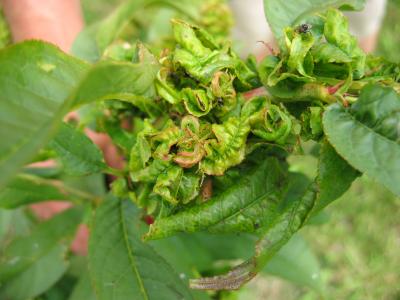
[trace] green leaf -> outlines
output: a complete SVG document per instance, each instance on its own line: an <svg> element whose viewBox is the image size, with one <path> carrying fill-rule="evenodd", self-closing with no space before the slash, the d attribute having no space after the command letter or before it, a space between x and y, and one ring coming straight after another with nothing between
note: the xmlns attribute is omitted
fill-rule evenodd
<svg viewBox="0 0 400 300"><path fill-rule="evenodd" d="M0 251L3 251L3 248L8 245L11 240L17 236L26 235L30 233L32 228L32 221L23 210L19 209L10 210L0 209Z"/></svg>
<svg viewBox="0 0 400 300"><path fill-rule="evenodd" d="M396 195L400 196L400 145L375 131L363 123L359 121L347 110L342 107L338 104L332 104L326 111L323 118L323 122L324 130L329 142L342 157L351 165L358 170L365 173L379 182L384 185Z"/></svg>
<svg viewBox="0 0 400 300"><path fill-rule="evenodd" d="M15 217L15 211L11 210L0 209L0 250L2 247L3 239L4 241L7 237L12 226L13 217Z"/></svg>
<svg viewBox="0 0 400 300"><path fill-rule="evenodd" d="M143 102L143 98L140 98L140 104L135 103L135 99L154 95L155 91L153 83L158 67L156 62L149 61L138 64L111 62L105 62L93 67L87 75L85 74L88 68L85 63L68 56L49 44L31 41L16 45L3 50L0 54L0 63L2 67L0 71L0 87L2 91L0 98L0 123L1 127L8 130L2 130L0 136L3 142L0 146L0 186L4 184L23 164L27 162L48 139L55 130L63 115L70 109L72 102L76 106L98 100L115 99L125 100L138 105L139 108L148 109L152 112L152 102ZM86 75L83 81L78 81ZM24 66L23 71L20 65Z"/></svg>
<svg viewBox="0 0 400 300"><path fill-rule="evenodd" d="M33 264L25 270L11 279L2 284L0 288L0 298L3 299L22 300L31 299L43 293L59 280L66 271L69 264L65 259L65 256L68 250L68 245L55 245L50 251L40 258Z"/></svg>
<svg viewBox="0 0 400 300"><path fill-rule="evenodd" d="M190 292L168 264L149 246L141 242L138 236L135 208L131 202L114 199L108 199L96 211L89 243L89 268L96 295L98 300L121 299L144 299L149 300L192 299Z"/></svg>
<svg viewBox="0 0 400 300"><path fill-rule="evenodd" d="M78 281L74 287L68 300L97 300L93 287L91 285L90 279L89 272L85 272L80 276Z"/></svg>
<svg viewBox="0 0 400 300"><path fill-rule="evenodd" d="M32 158L38 150L52 135L69 107L71 100L69 96L87 69L86 64L62 52L56 47L49 44L37 41L29 41L3 49L0 53L0 125L2 129L0 135L1 142L0 147L0 186L4 185L18 170L21 166Z"/></svg>
<svg viewBox="0 0 400 300"><path fill-rule="evenodd" d="M264 8L266 17L275 37L279 42L282 38L285 27L291 27L297 25L306 18L306 16L323 11L330 7L337 7L343 9L354 9L358 10L362 9L365 1L363 0L298 0L294 1L278 0L264 0Z"/></svg>
<svg viewBox="0 0 400 300"><path fill-rule="evenodd" d="M342 157L338 155L333 147L328 142L323 142L321 147L319 160L317 181L319 188L319 192L316 204L313 213L317 213L326 206L344 194L350 187L353 181L359 176L359 172L347 163Z"/></svg>
<svg viewBox="0 0 400 300"><path fill-rule="evenodd" d="M65 172L70 175L81 176L103 171L106 167L102 153L98 147L83 133L65 123L63 123L53 140L50 143L50 147L56 151L64 167Z"/></svg>
<svg viewBox="0 0 400 300"><path fill-rule="evenodd" d="M154 60L135 63L108 61L101 62L95 65L80 84L74 97L74 106L78 106L96 101L115 99L125 101L131 103L144 112L152 116L153 112L156 116L159 110L151 99L155 94L154 82L159 68L157 61Z"/></svg>
<svg viewBox="0 0 400 300"><path fill-rule="evenodd" d="M134 134L123 128L122 128L119 120L115 121L108 120L104 120L104 122L103 126L104 130L110 137L115 145L122 149L125 154L128 154L136 142L136 139Z"/></svg>
<svg viewBox="0 0 400 300"><path fill-rule="evenodd" d="M69 241L73 236L77 227L81 220L82 215L81 208L76 207L68 210L43 223L39 224L34 230L31 235L13 240L4 250L0 259L0 283L2 283L6 280L14 277L31 267L58 245Z"/></svg>
<svg viewBox="0 0 400 300"><path fill-rule="evenodd" d="M61 188L39 180L34 180L38 177L32 176L22 176L17 177L10 182L7 186L0 190L0 207L10 209L29 204L49 200L64 200L68 199L67 195L65 191L63 192Z"/></svg>
<svg viewBox="0 0 400 300"><path fill-rule="evenodd" d="M395 90L389 87L385 87L370 85L368 85L362 89L359 99L352 105L351 110L352 114L360 121L378 133L381 134L389 139L399 143L400 141L400 130L399 126L400 122L400 97Z"/></svg>
<svg viewBox="0 0 400 300"><path fill-rule="evenodd" d="M180 234L176 236L160 240L150 241L151 245L176 268L187 277L191 275L193 269L197 271L209 273L215 269L215 261L236 261L252 255L253 245L258 240L256 236L248 234L224 234L212 235L202 232L191 234ZM307 243L300 235L296 234L287 244L281 248L262 271L262 273L266 273L283 278L297 284L310 287L318 291L322 291L324 287L320 272L319 262Z"/></svg>
<svg viewBox="0 0 400 300"><path fill-rule="evenodd" d="M148 240L153 239L157 239L173 235L179 232L192 232L204 230L211 228L215 231L221 232L234 231L253 231L263 226L265 222L269 222L267 215L273 211L279 198L279 187L284 186L284 173L280 164L275 157L268 157L249 171L237 181L237 183L230 187L220 194L210 199L205 203L180 211L176 214L169 217L158 219L155 223L151 225L149 231L144 238Z"/></svg>

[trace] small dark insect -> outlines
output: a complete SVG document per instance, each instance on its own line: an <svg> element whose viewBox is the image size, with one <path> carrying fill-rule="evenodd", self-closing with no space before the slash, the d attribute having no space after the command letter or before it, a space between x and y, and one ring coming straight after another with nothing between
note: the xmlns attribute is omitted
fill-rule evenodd
<svg viewBox="0 0 400 300"><path fill-rule="evenodd" d="M304 33L309 33L311 30L312 26L313 25L309 24L304 23L304 24L299 25L296 29L297 32L299 33L306 34Z"/></svg>
<svg viewBox="0 0 400 300"><path fill-rule="evenodd" d="M223 99L220 97L216 99L218 100L217 101L218 105L222 106L224 103Z"/></svg>

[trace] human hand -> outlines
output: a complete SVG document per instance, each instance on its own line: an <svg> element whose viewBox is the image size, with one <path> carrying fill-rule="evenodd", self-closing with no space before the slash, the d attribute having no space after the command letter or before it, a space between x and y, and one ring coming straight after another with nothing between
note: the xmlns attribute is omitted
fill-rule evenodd
<svg viewBox="0 0 400 300"><path fill-rule="evenodd" d="M84 24L79 0L0 0L3 7L5 16L10 26L12 37L14 42L18 42L29 39L40 39L54 44L60 47L65 52L69 51L75 38L82 29Z"/></svg>

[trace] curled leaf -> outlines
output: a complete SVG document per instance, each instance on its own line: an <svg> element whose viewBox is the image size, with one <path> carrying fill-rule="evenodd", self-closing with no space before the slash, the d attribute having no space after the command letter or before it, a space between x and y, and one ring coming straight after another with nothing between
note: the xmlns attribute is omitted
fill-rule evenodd
<svg viewBox="0 0 400 300"><path fill-rule="evenodd" d="M349 63L352 61L351 57L338 47L332 44L327 43L323 43L316 46L312 49L312 53L315 64L316 63L322 62L323 63Z"/></svg>
<svg viewBox="0 0 400 300"><path fill-rule="evenodd" d="M334 45L343 51L352 58L352 68L354 72L353 75L356 79L363 77L365 71L365 67L366 55L358 45L356 38L349 33L349 29L348 22L345 16L338 10L332 8L327 11L326 17L326 21L324 29L324 35L326 39L329 43Z"/></svg>
<svg viewBox="0 0 400 300"><path fill-rule="evenodd" d="M313 70L306 70L311 68L307 65L305 59L315 41L314 37L310 32L302 33L297 32L293 30L292 35L293 33L293 38L290 42L289 55L287 63L289 70L295 70L301 75L308 77L312 77L308 73Z"/></svg>
<svg viewBox="0 0 400 300"><path fill-rule="evenodd" d="M129 165L129 169L132 173L140 170L144 168L151 157L151 146L147 139L147 137L155 132L154 128L152 126L149 122L144 122L144 127L142 131L137 135L135 143L131 150L130 154Z"/></svg>
<svg viewBox="0 0 400 300"><path fill-rule="evenodd" d="M250 131L250 127L247 120L235 117L232 117L222 124L212 124L212 130L216 138L217 139L208 140L204 146L206 152L206 156L200 163L200 169L205 173L209 175L222 175L225 171L227 169L240 163L244 159L246 142L247 136Z"/></svg>
<svg viewBox="0 0 400 300"><path fill-rule="evenodd" d="M201 41L196 34L195 27L181 20L172 19L172 24L174 35L176 42L196 57L202 57L210 55L211 50L203 45Z"/></svg>
<svg viewBox="0 0 400 300"><path fill-rule="evenodd" d="M205 153L203 146L199 143L193 142L193 146L189 147L191 148L190 150L188 146L185 145L184 147L181 146L180 150L174 158L174 162L178 164L180 166L184 168L190 168L200 162L203 157L204 157ZM181 149L183 148L184 150Z"/></svg>
<svg viewBox="0 0 400 300"><path fill-rule="evenodd" d="M212 107L212 99L209 94L205 90L199 89L193 90L195 89L186 88L181 91L182 97L187 111L194 116L199 117L203 116L209 113Z"/></svg>
<svg viewBox="0 0 400 300"><path fill-rule="evenodd" d="M181 211L174 215L156 220L151 226L149 232L145 235L144 239L148 240L157 239L173 235L179 232L193 232L210 229L219 232L253 231L264 225L270 221L267 217L276 206L277 198L284 186L285 172L277 158L273 157L269 157L264 160L254 165L246 172L246 176L241 176L236 180L235 184L203 203Z"/></svg>
<svg viewBox="0 0 400 300"><path fill-rule="evenodd" d="M309 107L306 111L302 113L301 117L302 125L302 136L306 139L311 139L318 140L323 135L322 120L323 109L320 107Z"/></svg>
<svg viewBox="0 0 400 300"><path fill-rule="evenodd" d="M171 156L170 151L172 146L176 145L182 136L182 132L179 127L172 123L174 122L169 122L169 124L162 130L156 134L151 138L151 143L153 148L155 148L153 155L154 158L165 160L170 160Z"/></svg>
<svg viewBox="0 0 400 300"><path fill-rule="evenodd" d="M179 92L174 88L173 84L169 81L168 77L170 69L164 67L162 68L161 68L157 74L155 85L158 95L162 97L164 99L171 104L175 104L180 103L181 99Z"/></svg>
<svg viewBox="0 0 400 300"><path fill-rule="evenodd" d="M278 216L272 224L264 229L260 232L261 236L256 245L255 255L251 258L243 263L235 267L226 274L214 277L195 279L190 279L190 286L195 289L212 290L234 290L239 288L253 278L258 272L262 270L271 259L303 225L309 217L315 202L316 196L315 186L311 186L307 191L304 196L291 204L282 214Z"/></svg>
<svg viewBox="0 0 400 300"><path fill-rule="evenodd" d="M211 83L211 91L214 96L217 100L216 106L217 114L218 116L222 117L236 107L237 103L236 92L233 86L234 77L224 72L219 72L215 73Z"/></svg>
<svg viewBox="0 0 400 300"><path fill-rule="evenodd" d="M155 182L159 175L167 170L170 165L170 162L165 160L159 159L155 159L148 163L149 164L145 168L137 171L131 171L130 173L130 177L133 182L151 183Z"/></svg>
<svg viewBox="0 0 400 300"><path fill-rule="evenodd" d="M172 166L157 177L157 180L153 189L154 193L159 195L166 201L173 205L177 205L179 203L183 203L185 204L196 197L199 193L200 187L200 176L193 174L189 173L185 174L184 170L178 166Z"/></svg>
<svg viewBox="0 0 400 300"><path fill-rule="evenodd" d="M230 31L233 25L233 19L232 12L228 4L223 0L212 0L210 1L203 1L204 3L201 9L201 18L199 22L202 27L207 28L207 31L210 32L217 42L224 41L226 40L226 37L230 35Z"/></svg>
<svg viewBox="0 0 400 300"><path fill-rule="evenodd" d="M178 142L178 151L173 160L179 165L184 168L190 168L196 164L202 159L205 154L203 143L203 138L205 138L201 136L201 127L199 121L196 117L192 116L185 116L181 122L181 128L184 133L184 137Z"/></svg>
<svg viewBox="0 0 400 300"><path fill-rule="evenodd" d="M257 136L262 138L267 141L271 142L275 142L279 144L284 144L286 141L292 129L292 121L290 115L281 108L273 104L269 103L267 97L256 97L246 103L243 108L242 115L248 118L252 133Z"/></svg>

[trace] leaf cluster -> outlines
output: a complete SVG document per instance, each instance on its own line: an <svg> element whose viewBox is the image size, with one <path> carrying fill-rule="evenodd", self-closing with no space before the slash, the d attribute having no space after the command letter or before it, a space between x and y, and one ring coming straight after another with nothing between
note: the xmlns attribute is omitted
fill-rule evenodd
<svg viewBox="0 0 400 300"><path fill-rule="evenodd" d="M65 54L53 46L42 42L32 41L10 46L0 51L0 122L2 143L0 147L0 207L10 209L47 200L69 200L76 206L53 219L37 225L29 236L20 236L2 246L0 254L0 297L24 299L40 295L67 272L68 245L79 224L89 223L91 230L88 260L70 300L94 297L89 278L97 299L209 299L208 295L190 291L187 287L210 290L233 290L239 288L267 267L271 272L320 289L313 280L295 278L281 267L280 257L293 258L296 248L307 249L296 233L325 207L345 193L355 179L364 173L400 197L400 102L399 65L387 62L384 58L366 55L349 32L346 18L337 8L359 8L363 1L265 1L266 15L280 45L280 52L271 54L258 64L253 56L243 61L233 50L226 36L230 21L222 17L230 15L223 1L210 0L203 3L184 1L178 6L175 1L128 1L102 22L91 25L77 40L75 52L90 61L101 58L97 63L89 63ZM317 176L311 179L293 171L287 159L291 153L302 154L304 141L313 141L319 161ZM86 127L108 136L124 162L125 168L115 169L106 162L101 151L83 132ZM141 27L139 14L153 14L157 6L162 6L153 23L174 17L167 33ZM224 259L246 259L232 270L213 268L213 261ZM48 267L52 269L23 291L17 282L27 282L37 270ZM115 176L107 197L99 180L99 173ZM46 168L23 167L26 163L55 159L56 167ZM66 113L80 108L80 121L62 122ZM125 41L143 31L145 44ZM213 277L217 269L228 273ZM159 38L156 43L151 37L151 30ZM296 267L303 264L297 261L290 264ZM259 96L250 96L257 89ZM317 268L312 261L310 269Z"/></svg>

